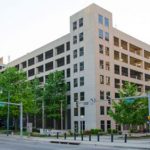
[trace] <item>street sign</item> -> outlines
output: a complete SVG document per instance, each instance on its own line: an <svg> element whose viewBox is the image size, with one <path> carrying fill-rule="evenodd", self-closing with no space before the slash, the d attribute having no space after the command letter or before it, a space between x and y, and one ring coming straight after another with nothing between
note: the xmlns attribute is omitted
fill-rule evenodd
<svg viewBox="0 0 150 150"><path fill-rule="evenodd" d="M136 100L133 98L127 98L129 99L125 99L125 103L127 104L131 104Z"/></svg>
<svg viewBox="0 0 150 150"><path fill-rule="evenodd" d="M4 107L5 104L1 104L0 102L0 107Z"/></svg>

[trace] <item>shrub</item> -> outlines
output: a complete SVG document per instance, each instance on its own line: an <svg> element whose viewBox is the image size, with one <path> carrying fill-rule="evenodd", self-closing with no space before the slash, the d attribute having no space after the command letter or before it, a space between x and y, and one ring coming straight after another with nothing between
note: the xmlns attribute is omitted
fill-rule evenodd
<svg viewBox="0 0 150 150"><path fill-rule="evenodd" d="M94 135L101 133L103 131L100 129L91 129L91 134L95 134Z"/></svg>

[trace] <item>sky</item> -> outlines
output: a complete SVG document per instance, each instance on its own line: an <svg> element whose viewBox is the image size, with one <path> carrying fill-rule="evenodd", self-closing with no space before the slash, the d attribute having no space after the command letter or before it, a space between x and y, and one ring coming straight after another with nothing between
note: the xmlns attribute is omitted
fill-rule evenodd
<svg viewBox="0 0 150 150"><path fill-rule="evenodd" d="M140 40L150 44L150 10L149 8L150 4L150 0L0 0L0 57L4 57L4 63L8 63L8 58L9 56L11 61L48 43L68 33L69 33L69 17L75 13L86 7L92 3L94 3L104 8L109 11L113 14L113 26L126 33Z"/></svg>

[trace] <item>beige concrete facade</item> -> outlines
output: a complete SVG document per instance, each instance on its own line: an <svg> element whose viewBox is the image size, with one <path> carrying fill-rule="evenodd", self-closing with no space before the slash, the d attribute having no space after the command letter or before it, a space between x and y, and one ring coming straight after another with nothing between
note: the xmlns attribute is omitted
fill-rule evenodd
<svg viewBox="0 0 150 150"><path fill-rule="evenodd" d="M116 128L116 124L107 114L107 112L111 106L108 100L109 97L114 98L118 97L118 89L123 85L125 81L129 81L138 85L139 92L144 93L150 89L150 45L140 41L116 29L112 25L112 14L108 11L94 4L93 4L71 16L70 19L70 33L48 44L9 63L7 66L14 66L25 71L29 80L35 79L35 76L39 78L42 83L44 83L48 74L57 70L64 70L66 82L70 85L70 89L67 93L68 97L68 104L66 116L66 124L65 128L74 131L81 131L83 127L85 131L93 128L102 128L105 132L109 128ZM76 107L76 100L78 103L78 107ZM53 54L49 50L53 50Z"/></svg>

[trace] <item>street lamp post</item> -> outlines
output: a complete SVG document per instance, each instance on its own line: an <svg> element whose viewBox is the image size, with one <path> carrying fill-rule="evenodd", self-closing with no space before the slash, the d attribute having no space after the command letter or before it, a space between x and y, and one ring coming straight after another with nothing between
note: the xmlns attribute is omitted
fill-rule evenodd
<svg viewBox="0 0 150 150"><path fill-rule="evenodd" d="M63 105L62 107L63 100L61 100L61 130L63 130Z"/></svg>

